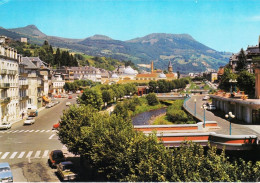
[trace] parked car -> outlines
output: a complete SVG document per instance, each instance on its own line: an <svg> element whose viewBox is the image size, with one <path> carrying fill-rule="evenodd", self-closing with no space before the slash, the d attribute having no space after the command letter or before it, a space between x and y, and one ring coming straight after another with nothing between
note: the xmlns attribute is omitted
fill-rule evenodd
<svg viewBox="0 0 260 183"><path fill-rule="evenodd" d="M54 124L52 129L54 130L58 128L59 128L60 124L59 122L55 124Z"/></svg>
<svg viewBox="0 0 260 183"><path fill-rule="evenodd" d="M35 123L35 121L34 117L29 117L24 121L24 125L29 125L30 123L30 125L34 123Z"/></svg>
<svg viewBox="0 0 260 183"><path fill-rule="evenodd" d="M208 96L204 96L202 100L207 100L211 97Z"/></svg>
<svg viewBox="0 0 260 183"><path fill-rule="evenodd" d="M0 124L0 129L6 129L6 130L11 128L11 123L9 122L2 122L4 123Z"/></svg>
<svg viewBox="0 0 260 183"><path fill-rule="evenodd" d="M50 103L45 106L47 108L51 108L52 106L52 104Z"/></svg>
<svg viewBox="0 0 260 183"><path fill-rule="evenodd" d="M76 93L79 94L82 92L79 90L77 90Z"/></svg>
<svg viewBox="0 0 260 183"><path fill-rule="evenodd" d="M68 181L75 180L77 177L76 171L75 171L73 163L70 161L64 161L66 162L62 162L57 165L57 172L60 177L63 181Z"/></svg>
<svg viewBox="0 0 260 183"><path fill-rule="evenodd" d="M69 94L68 99L72 99L72 96L70 95Z"/></svg>
<svg viewBox="0 0 260 183"><path fill-rule="evenodd" d="M11 169L9 163L5 162L6 163L0 163L0 182L13 182L13 177Z"/></svg>
<svg viewBox="0 0 260 183"><path fill-rule="evenodd" d="M72 104L70 102L66 102L66 106L70 106Z"/></svg>
<svg viewBox="0 0 260 183"><path fill-rule="evenodd" d="M65 158L62 151L60 150L54 150L50 152L48 162L49 164L52 168L55 167L61 162L65 161Z"/></svg>
<svg viewBox="0 0 260 183"><path fill-rule="evenodd" d="M207 107L208 110L216 110L216 108L213 104L209 104Z"/></svg>

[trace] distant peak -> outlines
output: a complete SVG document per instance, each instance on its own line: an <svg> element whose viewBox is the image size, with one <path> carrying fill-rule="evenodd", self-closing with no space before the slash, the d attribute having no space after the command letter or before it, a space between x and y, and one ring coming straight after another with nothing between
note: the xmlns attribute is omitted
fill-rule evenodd
<svg viewBox="0 0 260 183"><path fill-rule="evenodd" d="M96 35L90 37L87 39L98 40L113 40L113 39L107 36L103 35L96 34Z"/></svg>
<svg viewBox="0 0 260 183"><path fill-rule="evenodd" d="M32 25L27 25L26 28L34 29L38 29L35 25L31 24Z"/></svg>

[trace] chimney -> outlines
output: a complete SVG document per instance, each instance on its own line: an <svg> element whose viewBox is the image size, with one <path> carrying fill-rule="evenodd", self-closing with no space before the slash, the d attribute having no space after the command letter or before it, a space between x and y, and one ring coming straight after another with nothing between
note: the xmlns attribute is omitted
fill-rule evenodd
<svg viewBox="0 0 260 183"><path fill-rule="evenodd" d="M151 73L155 72L154 71L154 68L153 61L151 63Z"/></svg>

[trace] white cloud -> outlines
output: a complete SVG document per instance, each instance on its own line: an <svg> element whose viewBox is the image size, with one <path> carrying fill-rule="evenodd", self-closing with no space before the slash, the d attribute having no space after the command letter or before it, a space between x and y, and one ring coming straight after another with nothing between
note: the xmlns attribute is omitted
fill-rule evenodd
<svg viewBox="0 0 260 183"><path fill-rule="evenodd" d="M11 0L0 0L0 6L9 2Z"/></svg>

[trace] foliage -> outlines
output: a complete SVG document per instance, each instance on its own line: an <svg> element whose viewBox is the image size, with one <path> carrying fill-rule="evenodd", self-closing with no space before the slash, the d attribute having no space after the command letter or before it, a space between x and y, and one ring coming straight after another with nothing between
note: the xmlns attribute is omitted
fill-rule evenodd
<svg viewBox="0 0 260 183"><path fill-rule="evenodd" d="M159 101L155 93L149 93L146 97L146 98L148 102L148 104L153 106L159 104Z"/></svg>
<svg viewBox="0 0 260 183"><path fill-rule="evenodd" d="M94 82L90 80L76 80L76 81L69 83L67 81L63 87L66 91L75 91L86 88L87 87L91 87L96 85L97 83Z"/></svg>
<svg viewBox="0 0 260 183"><path fill-rule="evenodd" d="M221 79L219 86L219 88L225 91L229 91L231 86L230 82L229 81L230 79L234 79L233 80L237 78L236 74L232 73L231 69L229 68L225 68L224 71L224 73Z"/></svg>
<svg viewBox="0 0 260 183"><path fill-rule="evenodd" d="M63 113L61 125L58 131L58 135L62 143L66 145L70 151L83 157L87 160L90 166L106 177L104 181L159 182L165 181L174 182L237 182L241 181L246 182L250 181L252 182L257 181L260 175L259 169L260 167L260 162L253 163L245 161L241 159L237 161L228 161L225 155L225 150L218 154L215 146L210 147L205 151L201 145L189 142L182 144L179 148L169 149L165 148L163 144L158 140L155 134L151 134L147 136L140 132L135 131L132 127L131 120L123 117L114 115L108 116L107 114L103 115L90 106L83 105L78 107L73 106Z"/></svg>
<svg viewBox="0 0 260 183"><path fill-rule="evenodd" d="M244 71L240 72L237 78L237 84L239 88L241 91L245 91L245 93L252 97L253 97L255 93L254 94L255 90L255 75L250 73L247 71Z"/></svg>
<svg viewBox="0 0 260 183"><path fill-rule="evenodd" d="M85 89L83 93L80 98L80 103L86 105L91 105L95 108L99 110L100 110L103 103L102 96L101 92L98 90L93 88L91 89Z"/></svg>
<svg viewBox="0 0 260 183"><path fill-rule="evenodd" d="M186 122L188 121L188 117L186 113L182 110L167 110L167 118L172 122L178 123L181 122Z"/></svg>
<svg viewBox="0 0 260 183"><path fill-rule="evenodd" d="M182 79L171 80L173 81L162 80L154 81L150 81L148 85L149 85L149 92L154 92L165 93L169 92L174 89L176 89L185 88L186 86L190 81L188 78L180 78Z"/></svg>
<svg viewBox="0 0 260 183"><path fill-rule="evenodd" d="M235 67L236 71L237 71L239 72L247 70L247 59L244 51L243 48L240 50L240 52L238 56L238 60L236 68Z"/></svg>

